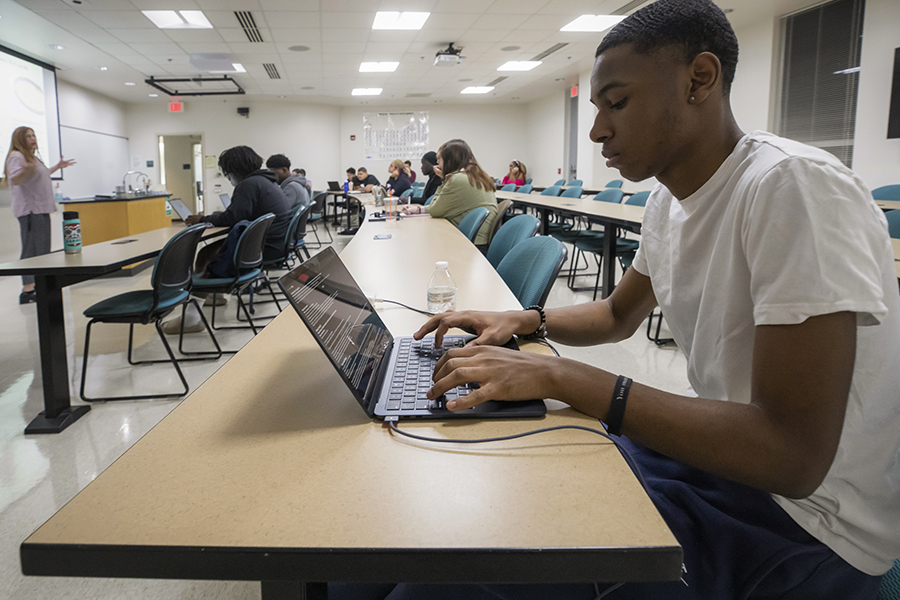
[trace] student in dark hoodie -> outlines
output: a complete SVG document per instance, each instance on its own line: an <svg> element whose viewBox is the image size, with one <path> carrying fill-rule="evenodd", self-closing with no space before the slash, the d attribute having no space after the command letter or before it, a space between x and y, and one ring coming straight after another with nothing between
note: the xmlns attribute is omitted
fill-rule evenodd
<svg viewBox="0 0 900 600"><path fill-rule="evenodd" d="M310 204L309 187L308 183L305 177L301 174L292 173L290 160L284 154L277 154L269 157L266 162L266 167L275 174L277 182L287 198L292 209L301 206L305 207Z"/></svg>
<svg viewBox="0 0 900 600"><path fill-rule="evenodd" d="M218 165L224 175L234 186L231 203L225 211L207 215L199 214L188 217L185 222L190 226L204 221L218 227L231 227L243 220L251 221L272 212L275 217L268 229L263 252L264 260L273 260L282 255L284 238L291 219L291 208L287 198L276 182L275 174L262 168L263 160L253 149L246 146L237 146L224 151L219 158ZM195 268L197 272L204 272L224 243L220 242L202 248L197 257ZM204 327L194 306L187 306L184 333L203 331ZM168 334L179 334L180 316L163 324L163 331ZM225 304L225 298L220 295L218 303Z"/></svg>

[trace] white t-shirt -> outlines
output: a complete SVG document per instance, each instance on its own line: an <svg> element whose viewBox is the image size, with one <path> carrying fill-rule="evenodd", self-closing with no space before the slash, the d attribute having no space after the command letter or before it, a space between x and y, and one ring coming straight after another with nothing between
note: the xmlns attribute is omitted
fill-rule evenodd
<svg viewBox="0 0 900 600"><path fill-rule="evenodd" d="M695 193L679 202L664 186L657 186L648 200L642 226L642 241L632 266L651 279L653 289L674 338L687 357L688 379L699 397L749 403L755 325L798 324L812 316L844 311L856 312L858 325L856 359L843 429L834 461L821 486L808 498L795 500L775 495L775 500L796 522L856 568L872 576L886 572L900 553L900 296L886 220L860 179L830 154L762 131L745 135L714 175Z"/></svg>

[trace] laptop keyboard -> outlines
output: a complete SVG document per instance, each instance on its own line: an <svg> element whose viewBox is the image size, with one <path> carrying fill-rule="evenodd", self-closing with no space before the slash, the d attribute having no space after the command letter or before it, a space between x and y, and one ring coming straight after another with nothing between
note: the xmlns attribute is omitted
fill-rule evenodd
<svg viewBox="0 0 900 600"><path fill-rule="evenodd" d="M476 383L467 384L450 390L441 398L434 400L427 399L426 394L433 384L432 377L435 364L445 352L451 348L464 346L466 339L444 339L442 348L434 348L433 337L417 341L411 338L400 339L397 359L391 382L386 410L399 412L416 410L444 408L444 401L466 395L473 389L478 388Z"/></svg>

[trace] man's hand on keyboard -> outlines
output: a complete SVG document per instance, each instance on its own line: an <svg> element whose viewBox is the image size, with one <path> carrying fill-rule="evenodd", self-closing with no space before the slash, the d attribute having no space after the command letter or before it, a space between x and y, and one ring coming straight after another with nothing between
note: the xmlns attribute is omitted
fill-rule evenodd
<svg viewBox="0 0 900 600"><path fill-rule="evenodd" d="M448 311L431 317L412 337L420 341L424 336L433 331L437 348L442 343L443 337L451 328L458 328L478 336L469 342L467 346L499 346L504 344L515 334L525 334L533 332L540 324L540 315L535 311L483 312L479 311Z"/></svg>
<svg viewBox="0 0 900 600"><path fill-rule="evenodd" d="M473 382L478 383L480 387L457 399L448 399L447 408L453 410L466 409L489 400L520 400L555 397L554 375L564 360L557 357L516 351L489 346L473 347L471 343L465 347L448 350L435 366L434 385L426 396L433 400L457 386Z"/></svg>

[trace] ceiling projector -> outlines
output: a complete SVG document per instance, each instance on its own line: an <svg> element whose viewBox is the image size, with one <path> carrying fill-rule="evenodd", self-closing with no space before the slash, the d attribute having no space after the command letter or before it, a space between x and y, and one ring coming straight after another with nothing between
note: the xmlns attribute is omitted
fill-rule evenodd
<svg viewBox="0 0 900 600"><path fill-rule="evenodd" d="M435 56L434 66L453 66L458 64L463 60L460 54L462 50L461 48L454 48L453 43L450 43L447 49L438 51Z"/></svg>

